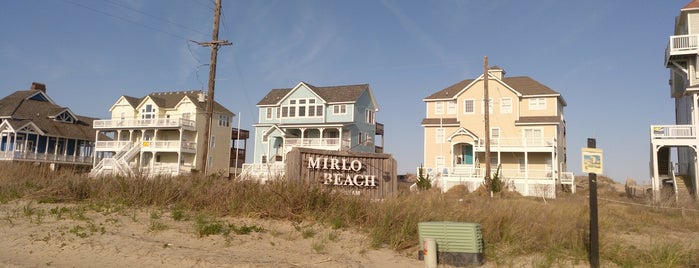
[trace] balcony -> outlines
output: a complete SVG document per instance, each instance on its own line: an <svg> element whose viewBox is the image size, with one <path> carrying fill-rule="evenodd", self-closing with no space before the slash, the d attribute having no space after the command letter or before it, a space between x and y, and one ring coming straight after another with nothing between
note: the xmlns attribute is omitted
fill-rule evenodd
<svg viewBox="0 0 699 268"><path fill-rule="evenodd" d="M146 128L182 128L188 130L195 130L195 121L186 119L160 118L155 119L128 119L106 120L95 120L93 123L93 129L123 129Z"/></svg>
<svg viewBox="0 0 699 268"><path fill-rule="evenodd" d="M676 145L678 146L695 144L696 136L693 125L651 125L650 130L651 142L656 145Z"/></svg>
<svg viewBox="0 0 699 268"><path fill-rule="evenodd" d="M289 151L293 147L299 147L319 149L330 150L341 150L341 142L340 138L287 138L283 140L285 141L284 145L285 151Z"/></svg>
<svg viewBox="0 0 699 268"><path fill-rule="evenodd" d="M697 55L699 52L699 35L674 35L676 36L671 36L667 47L666 46L665 65L667 66L673 60L679 57L689 55Z"/></svg>
<svg viewBox="0 0 699 268"><path fill-rule="evenodd" d="M491 151L538 151L536 150L550 151L551 149L556 147L556 139L551 137L552 138L545 138L506 138L490 139L490 147ZM476 151L485 151L485 140L479 140L476 145L475 148Z"/></svg>
<svg viewBox="0 0 699 268"><path fill-rule="evenodd" d="M30 161L37 162L61 163L66 164L71 164L92 165L92 156L86 156L62 155L57 154L37 153L17 151L0 151L0 160Z"/></svg>
<svg viewBox="0 0 699 268"><path fill-rule="evenodd" d="M196 150L196 143L192 142L184 141L143 141L141 145L141 151L163 151L176 152L178 151L194 153ZM95 151L112 151L117 152L121 150L126 145L134 142L128 141L96 141L95 144Z"/></svg>

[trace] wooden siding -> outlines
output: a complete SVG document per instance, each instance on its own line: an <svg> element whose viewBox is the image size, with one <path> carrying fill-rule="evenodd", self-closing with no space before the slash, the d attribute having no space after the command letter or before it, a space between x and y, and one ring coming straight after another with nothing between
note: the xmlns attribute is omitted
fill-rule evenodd
<svg viewBox="0 0 699 268"><path fill-rule="evenodd" d="M290 182L305 183L312 187L317 186L331 187L338 190L352 195L356 195L373 199L382 199L397 195L397 164L390 154L374 153L363 153L344 151L332 151L302 148L295 148L287 154L286 163L286 177ZM324 184L325 178L328 173L335 174L341 174L342 178L352 175L374 176L375 186L371 187ZM362 167L360 171L314 168L309 168L310 164L310 158L315 159L332 159L345 160L348 165L352 161L357 160L362 163Z"/></svg>

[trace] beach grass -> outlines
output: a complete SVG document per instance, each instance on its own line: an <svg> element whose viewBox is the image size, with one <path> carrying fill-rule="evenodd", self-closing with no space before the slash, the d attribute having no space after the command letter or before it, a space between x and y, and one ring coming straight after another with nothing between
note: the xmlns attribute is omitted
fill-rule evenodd
<svg viewBox="0 0 699 268"><path fill-rule="evenodd" d="M83 218L87 208L102 213L126 213L127 208L152 209L150 231L162 231L169 227L161 222L166 215L177 221L194 220L193 232L201 237L214 234L243 233L264 230L256 226L236 226L219 219L226 217L242 217L285 220L294 223L303 238L313 238L316 234L313 226L318 224L332 228L362 232L368 236L371 248L385 247L410 254L416 254L418 242L418 223L428 221L476 222L481 225L486 260L501 266L512 265L522 258L528 258L534 267L558 267L587 263L589 239L589 201L584 188L576 194L560 193L557 199L525 197L510 193L497 194L493 197L477 192L471 193L459 187L444 194L438 189L416 192L404 191L380 201L345 195L325 188L278 181L262 184L250 181L215 176L143 177L113 177L89 178L86 174L68 170L49 171L47 167L20 163L0 163L0 204L19 199L31 200L20 212L1 216L10 223L17 217L31 218L39 225L45 216ZM695 207L679 208L669 203L653 203L647 200L632 200L606 186L600 186L599 214L600 256L603 264L625 267L689 267L699 262L699 245L695 242L699 236L699 212ZM87 221L84 225L77 225L70 231L79 237L101 232ZM37 211L32 202L56 204L56 208L44 213ZM313 251L323 252L324 243L314 242ZM69 208L62 203L79 204Z"/></svg>

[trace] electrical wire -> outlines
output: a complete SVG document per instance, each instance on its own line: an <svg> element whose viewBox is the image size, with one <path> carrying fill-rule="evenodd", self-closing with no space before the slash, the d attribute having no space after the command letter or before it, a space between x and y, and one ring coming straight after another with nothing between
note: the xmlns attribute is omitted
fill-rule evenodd
<svg viewBox="0 0 699 268"><path fill-rule="evenodd" d="M108 2L116 6L136 12L147 16L153 19L168 23L175 26L197 33L205 35L207 35L208 34L201 31L173 21L159 17L155 15L141 11L142 10L135 9L125 5L113 0L102 0Z"/></svg>

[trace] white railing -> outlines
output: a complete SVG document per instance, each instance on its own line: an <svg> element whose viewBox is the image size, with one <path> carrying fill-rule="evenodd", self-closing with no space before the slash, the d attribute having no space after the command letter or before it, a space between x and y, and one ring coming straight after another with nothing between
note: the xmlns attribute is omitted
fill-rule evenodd
<svg viewBox="0 0 699 268"><path fill-rule="evenodd" d="M245 179L249 179L256 180L263 183L269 180L279 179L283 177L285 173L285 164L281 162L276 162L274 163L249 163L243 164L241 174L241 178Z"/></svg>
<svg viewBox="0 0 699 268"><path fill-rule="evenodd" d="M698 35L677 35L675 36L671 36L669 42L668 48L670 49L670 54L673 55L679 52L687 52L685 51L693 52L699 50Z"/></svg>
<svg viewBox="0 0 699 268"><path fill-rule="evenodd" d="M287 138L283 140L285 141L285 146L293 146L314 147L335 147L339 148L340 142L340 138Z"/></svg>
<svg viewBox="0 0 699 268"><path fill-rule="evenodd" d="M552 147L556 146L556 139L551 137L552 138L506 138L490 139L490 143L491 147L501 147L499 148L508 147ZM476 145L478 147L485 147L485 140L479 140Z"/></svg>
<svg viewBox="0 0 699 268"><path fill-rule="evenodd" d="M0 160L17 160L28 161L51 162L73 163L86 164L91 164L92 157L88 156L83 156L61 155L57 154L35 153L31 152L11 151L0 151Z"/></svg>
<svg viewBox="0 0 699 268"><path fill-rule="evenodd" d="M193 120L178 118L180 119L168 118L158 118L154 119L126 119L104 120L93 120L93 128L98 129L130 128L157 127L182 127L188 129L195 129L195 121Z"/></svg>
<svg viewBox="0 0 699 268"><path fill-rule="evenodd" d="M172 149L194 150L196 149L196 143L192 142L184 141L143 141L141 146L145 149Z"/></svg>
<svg viewBox="0 0 699 268"><path fill-rule="evenodd" d="M187 164L182 165L175 163L157 163L150 167L145 167L141 169L142 174L150 177L157 176L174 176L187 174L191 173L192 166Z"/></svg>
<svg viewBox="0 0 699 268"><path fill-rule="evenodd" d="M125 146L129 146L134 143L130 141L98 141L96 142L95 143L95 150L98 151L122 151Z"/></svg>
<svg viewBox="0 0 699 268"><path fill-rule="evenodd" d="M696 136L693 132L693 125L650 125L651 135L651 139L666 139L689 138L693 138Z"/></svg>

